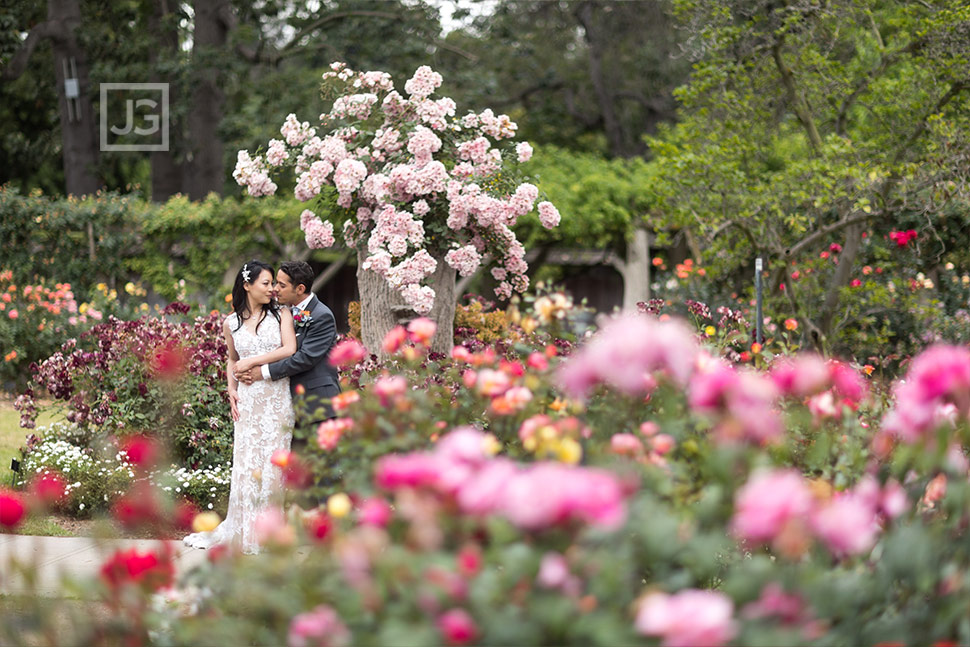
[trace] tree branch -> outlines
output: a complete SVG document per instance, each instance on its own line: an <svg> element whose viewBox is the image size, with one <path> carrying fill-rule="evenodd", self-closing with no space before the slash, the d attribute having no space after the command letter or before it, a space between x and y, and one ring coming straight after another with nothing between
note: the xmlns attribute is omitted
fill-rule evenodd
<svg viewBox="0 0 970 647"><path fill-rule="evenodd" d="M378 17L392 19L400 19L400 14L391 12L359 10L360 11L347 11L328 14L312 22L301 29L287 44L282 47L280 51L285 51L297 46L300 41L306 36L312 33L328 22L339 20L350 17Z"/></svg>
<svg viewBox="0 0 970 647"><path fill-rule="evenodd" d="M839 292L842 287L847 284L862 240L862 230L858 222L847 229L845 243L839 258L839 263L826 292L821 310L819 327L827 335L832 333L832 323L839 300Z"/></svg>
<svg viewBox="0 0 970 647"><path fill-rule="evenodd" d="M791 247L784 250L784 257L789 258L794 257L806 248L813 244L819 239L825 237L833 232L838 231L854 224L869 220L881 214L872 213L868 214L864 213L860 213L853 216L847 216L836 222L816 230L812 233Z"/></svg>
<svg viewBox="0 0 970 647"><path fill-rule="evenodd" d="M813 319L804 310L800 305L795 293L796 290L794 282L786 283L786 288L785 293L792 308L792 313L802 319L805 325L806 330L802 336L804 340L806 331L811 339L814 347L819 350L824 350L825 340L825 336ZM782 265L782 271L784 272L786 268Z"/></svg>
<svg viewBox="0 0 970 647"><path fill-rule="evenodd" d="M590 129L599 125L602 121L601 115L588 115L581 112L576 106L573 94L572 89L567 86L563 88L563 101L567 114L581 123L585 128Z"/></svg>
<svg viewBox="0 0 970 647"><path fill-rule="evenodd" d="M521 91L515 96L505 99L491 102L493 107L499 107L524 103L529 96L543 90L548 90L555 91L563 88L565 84L562 80L551 83L541 82L535 85L530 86ZM567 106L567 111L570 109Z"/></svg>
<svg viewBox="0 0 970 647"><path fill-rule="evenodd" d="M65 25L59 20L49 20L38 24L31 29L20 48L10 61L0 72L0 80L5 81L15 80L23 74L31 56L39 43L45 39L63 39L67 37Z"/></svg>
<svg viewBox="0 0 970 647"><path fill-rule="evenodd" d="M440 39L437 39L432 42L435 46L459 55L473 63L478 62L479 58L478 56L474 54Z"/></svg>
<svg viewBox="0 0 970 647"><path fill-rule="evenodd" d="M747 226L738 221L730 220L719 226L708 238L711 242L723 232L732 227L737 227L743 232L748 239L753 249L757 250L762 248L756 242L754 235Z"/></svg>
<svg viewBox="0 0 970 647"><path fill-rule="evenodd" d="M783 41L783 34L772 44L771 49L774 60L790 102L799 120L805 129L814 154L819 155L822 145L822 141L805 99L797 90L792 71L784 63L781 56L781 48Z"/></svg>
<svg viewBox="0 0 970 647"><path fill-rule="evenodd" d="M311 288L311 292L315 293L317 291L329 282L349 260L354 251L352 250L346 250L338 260L329 264L327 268L313 281Z"/></svg>
<svg viewBox="0 0 970 647"><path fill-rule="evenodd" d="M603 69L603 36L594 21L594 11L596 3L591 0L587 0L578 4L573 13L583 30L587 48L590 79L596 96L611 154L616 157L628 157L628 152L625 147L626 135L624 127L617 117L614 104L613 88L609 87Z"/></svg>
<svg viewBox="0 0 970 647"><path fill-rule="evenodd" d="M656 97L649 99L640 93L631 91L621 91L614 94L615 98L620 99L629 99L638 103L647 110L658 114L663 112L666 107L661 99Z"/></svg>
<svg viewBox="0 0 970 647"><path fill-rule="evenodd" d="M970 79L965 79L953 82L947 92L941 97L933 108L925 114L909 137L905 140L904 144L897 150L892 163L894 165L900 162L912 145L923 133L927 127L929 117L941 111L943 107L964 90L970 87Z"/></svg>
<svg viewBox="0 0 970 647"><path fill-rule="evenodd" d="M844 135L847 125L847 118L848 112L859 96L868 88L869 84L885 71L888 67L896 62L905 54L913 53L922 47L926 40L924 36L890 53L882 58L879 65L857 81L852 91L843 101L836 118L835 130L840 135Z"/></svg>
<svg viewBox="0 0 970 647"><path fill-rule="evenodd" d="M277 234L274 228L270 222L264 220L263 225L264 231L266 232L270 239L277 248L280 255L284 257L287 253L287 248Z"/></svg>

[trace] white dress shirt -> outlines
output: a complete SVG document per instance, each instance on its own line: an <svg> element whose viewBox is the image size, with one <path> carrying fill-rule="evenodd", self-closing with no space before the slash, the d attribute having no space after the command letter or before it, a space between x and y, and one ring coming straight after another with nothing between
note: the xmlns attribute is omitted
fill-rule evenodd
<svg viewBox="0 0 970 647"><path fill-rule="evenodd" d="M308 306L313 297L313 294L309 294L305 299L295 306L291 306L291 312L296 313L307 309ZM268 365L266 364L261 366L261 373L264 380L270 380L271 377Z"/></svg>

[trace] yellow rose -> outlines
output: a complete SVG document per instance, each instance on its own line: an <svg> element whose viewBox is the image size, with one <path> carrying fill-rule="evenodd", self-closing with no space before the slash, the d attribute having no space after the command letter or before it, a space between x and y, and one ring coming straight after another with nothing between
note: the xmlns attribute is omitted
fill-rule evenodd
<svg viewBox="0 0 970 647"><path fill-rule="evenodd" d="M339 493L329 497L327 501L327 511L330 516L336 518L342 518L348 515L352 508L352 504L350 499L345 493Z"/></svg>
<svg viewBox="0 0 970 647"><path fill-rule="evenodd" d="M495 436L489 433L485 435L482 441L482 449L486 454L494 456L501 450L501 444Z"/></svg>
<svg viewBox="0 0 970 647"><path fill-rule="evenodd" d="M577 441L571 438L564 438L559 444L557 455L560 461L571 464L578 464L582 457L582 447Z"/></svg>
<svg viewBox="0 0 970 647"><path fill-rule="evenodd" d="M193 532L212 532L221 522L220 516L215 512L209 511L197 514L192 521L192 528Z"/></svg>

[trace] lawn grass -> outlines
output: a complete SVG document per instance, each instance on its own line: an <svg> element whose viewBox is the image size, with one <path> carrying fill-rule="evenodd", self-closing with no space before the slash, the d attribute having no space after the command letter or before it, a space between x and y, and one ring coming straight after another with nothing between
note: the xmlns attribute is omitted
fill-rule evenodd
<svg viewBox="0 0 970 647"><path fill-rule="evenodd" d="M0 398L0 486L9 486L13 479L13 473L11 469L11 459L20 457L19 448L25 444L26 435L31 431L19 427L20 413L14 409L12 399L8 398ZM58 412L41 412L37 421L38 426L42 426L54 421L63 419L63 415Z"/></svg>
<svg viewBox="0 0 970 647"><path fill-rule="evenodd" d="M16 534L39 536L68 537L75 536L75 533L59 525L51 517L41 517L29 516L16 530Z"/></svg>

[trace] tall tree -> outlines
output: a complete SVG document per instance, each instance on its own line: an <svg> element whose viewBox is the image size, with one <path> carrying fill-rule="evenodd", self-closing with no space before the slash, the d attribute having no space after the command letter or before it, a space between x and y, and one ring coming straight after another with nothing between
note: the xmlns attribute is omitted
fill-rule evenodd
<svg viewBox="0 0 970 647"><path fill-rule="evenodd" d="M599 153L609 157L629 157L648 153L642 135L654 132L658 123L674 119L673 89L686 78L687 61L679 55L678 36L669 13L669 2L658 0L628 2L605 0L503 0L492 11L475 18L467 29L449 35L449 42L476 57L475 73L461 75L464 60L440 53L441 67L453 78L466 80L464 100L505 110L518 121L521 135L533 141Z"/></svg>
<svg viewBox="0 0 970 647"><path fill-rule="evenodd" d="M467 30L449 35L449 41L478 57L474 76L465 75L467 99L473 106L477 102L507 111L518 122L520 135L539 144L553 144L564 149L595 154L579 166L601 168L610 183L625 184L627 171L608 166L603 158L630 159L651 155L643 136L656 132L658 125L675 117L674 87L686 79L688 62L680 55L679 38L666 1L619 2L602 0L514 1L499 2L493 11L476 19ZM630 213L611 234L609 264L620 273L624 284L624 308L649 299L649 213ZM570 213L568 206L563 212L564 221L589 217L589 211ZM569 244L587 246L590 237L570 237ZM622 211L648 199L623 200ZM460 65L461 61L448 56L444 65ZM506 47L494 48L494 42L507 43ZM463 75L449 73L458 80Z"/></svg>
<svg viewBox="0 0 970 647"><path fill-rule="evenodd" d="M666 197L665 213L709 237L709 259L724 272L749 265L756 254L767 258L778 290L792 262L804 262L835 242L839 261L822 294L803 293L798 283L788 279L784 295L817 346L830 348L833 335L846 324L846 291L866 234L883 234L918 215L927 233L938 229L938 216L952 204L968 202L966 157L970 140L970 38L970 8L963 2L943 0L915 3L890 0L767 0L718 3L682 0L677 7L688 28L695 69L691 82L678 93L684 105L679 125L654 141Z"/></svg>
<svg viewBox="0 0 970 647"><path fill-rule="evenodd" d="M150 49L149 57L153 82L169 83L169 99L172 106L177 105L180 99L179 89L174 72L179 58L180 47L179 22L181 15L179 4L176 0L153 0L148 25L150 32L156 35L157 46ZM151 170L151 196L154 201L161 202L183 191L183 166L177 154L183 139L172 136L170 141L169 151L153 151L150 156ZM173 136L180 132L175 120L179 113L170 110L171 128Z"/></svg>
<svg viewBox="0 0 970 647"><path fill-rule="evenodd" d="M195 0L192 57L192 72L191 105L186 122L185 140L186 158L183 167L183 190L192 200L202 200L210 191L222 195L226 177L223 142L219 131L225 105L225 98L217 62L220 54L227 44L229 31L235 25L230 0Z"/></svg>
<svg viewBox="0 0 970 647"><path fill-rule="evenodd" d="M5 83L19 78L27 68L30 59L37 47L48 42L52 49L60 120L65 187L67 194L80 195L95 193L102 184L97 174L99 151L96 116L90 96L90 79L88 57L81 45L76 32L81 24L81 12L79 0L48 0L47 18L28 31L19 48L0 70L0 82Z"/></svg>

